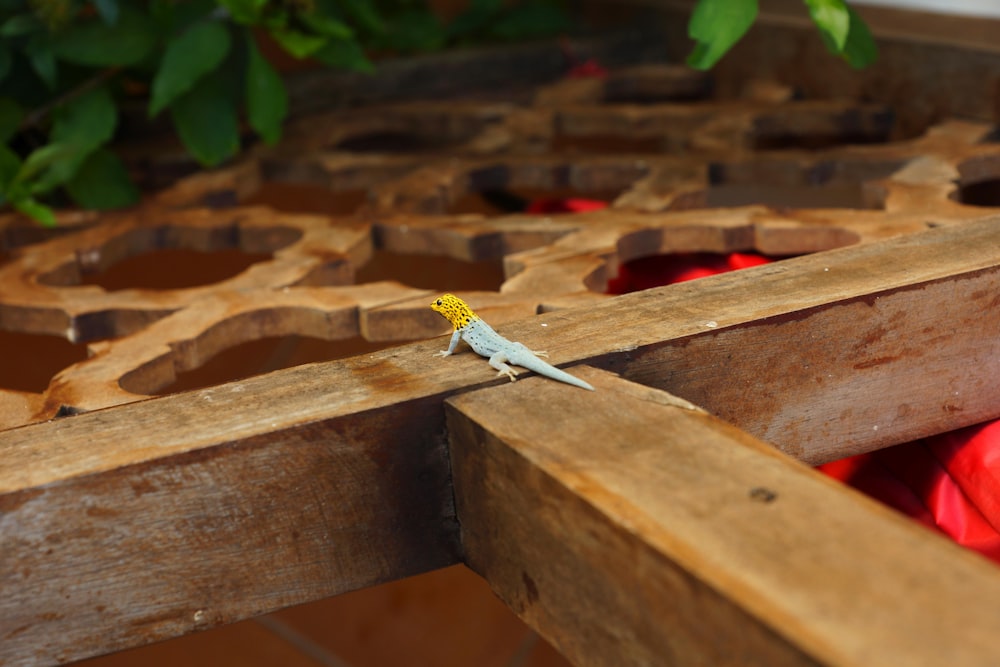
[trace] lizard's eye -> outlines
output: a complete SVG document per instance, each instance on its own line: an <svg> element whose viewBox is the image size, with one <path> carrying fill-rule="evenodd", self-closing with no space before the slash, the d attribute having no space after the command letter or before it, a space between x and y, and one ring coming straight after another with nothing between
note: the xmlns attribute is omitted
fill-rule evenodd
<svg viewBox="0 0 1000 667"><path fill-rule="evenodd" d="M441 306L442 304L442 300L437 298L436 305Z"/></svg>

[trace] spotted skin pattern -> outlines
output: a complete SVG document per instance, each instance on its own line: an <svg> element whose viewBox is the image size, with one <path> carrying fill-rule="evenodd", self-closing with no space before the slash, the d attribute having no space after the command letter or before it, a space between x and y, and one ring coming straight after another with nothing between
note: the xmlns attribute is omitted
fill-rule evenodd
<svg viewBox="0 0 1000 667"><path fill-rule="evenodd" d="M499 375L507 375L511 381L515 381L517 373L507 363L517 365L544 376L591 391L595 389L589 384L541 360L538 356L548 356L545 351L532 351L520 343L510 341L500 335L484 321L460 298L452 294L444 294L430 304L431 308L447 319L455 328L447 350L439 352L434 356L449 356L453 354L460 340L464 340L480 356L488 358L490 366L497 370Z"/></svg>

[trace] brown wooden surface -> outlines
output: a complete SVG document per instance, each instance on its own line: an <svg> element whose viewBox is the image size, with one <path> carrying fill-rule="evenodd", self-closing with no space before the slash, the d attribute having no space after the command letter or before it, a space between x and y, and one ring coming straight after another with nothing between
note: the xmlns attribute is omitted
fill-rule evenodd
<svg viewBox="0 0 1000 667"><path fill-rule="evenodd" d="M502 384L482 358L469 352L445 359L432 357L447 341L441 338L325 364L313 364L207 389L88 413L0 433L1 575L4 581L0 654L10 662L64 660L151 641L454 562L458 559L445 447L442 398L488 384ZM586 361L688 398L810 463L885 445L999 416L995 295L1000 272L993 218L621 297L595 306L546 314L498 327L502 334L548 351L557 365ZM572 410L550 410L553 422L573 421L593 410L577 395ZM429 313L424 299L388 308Z"/></svg>
<svg viewBox="0 0 1000 667"><path fill-rule="evenodd" d="M416 397L410 382L396 388L412 400L402 405L386 384L373 393L365 376L379 365L361 358L355 367L307 366L283 373L8 431L0 435L0 578L5 584L0 606L0 662L7 664L49 664L137 645L455 563L458 551L439 396Z"/></svg>
<svg viewBox="0 0 1000 667"><path fill-rule="evenodd" d="M578 665L652 664L763 665L796 664L881 665L994 665L1000 655L1000 569L786 457L731 426L701 412L672 404L670 395L590 369L576 371L598 389L592 394L533 378L513 386L466 393L448 400L448 424L457 508L467 563L487 580L506 603Z"/></svg>

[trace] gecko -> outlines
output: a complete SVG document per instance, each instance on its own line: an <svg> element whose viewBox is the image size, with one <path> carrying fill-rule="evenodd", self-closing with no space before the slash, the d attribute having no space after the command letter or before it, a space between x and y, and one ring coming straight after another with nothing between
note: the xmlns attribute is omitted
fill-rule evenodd
<svg viewBox="0 0 1000 667"><path fill-rule="evenodd" d="M544 376L581 388L594 391L591 385L543 361L539 357L548 355L543 351L532 351L522 344L510 341L499 334L475 313L461 298L449 293L443 295L431 303L430 307L448 320L455 328L447 350L438 352L434 355L445 357L453 354L460 340L464 340L478 355L488 358L490 366L497 370L499 375L507 375L513 383L516 379L517 372L509 366L507 362L517 365Z"/></svg>

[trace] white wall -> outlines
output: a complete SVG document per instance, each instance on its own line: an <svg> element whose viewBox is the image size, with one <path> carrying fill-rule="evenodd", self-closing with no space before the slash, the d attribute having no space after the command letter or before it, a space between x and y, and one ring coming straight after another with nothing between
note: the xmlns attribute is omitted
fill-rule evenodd
<svg viewBox="0 0 1000 667"><path fill-rule="evenodd" d="M1000 0L848 0L849 4L883 6L953 14L974 15L989 17L1000 18Z"/></svg>

